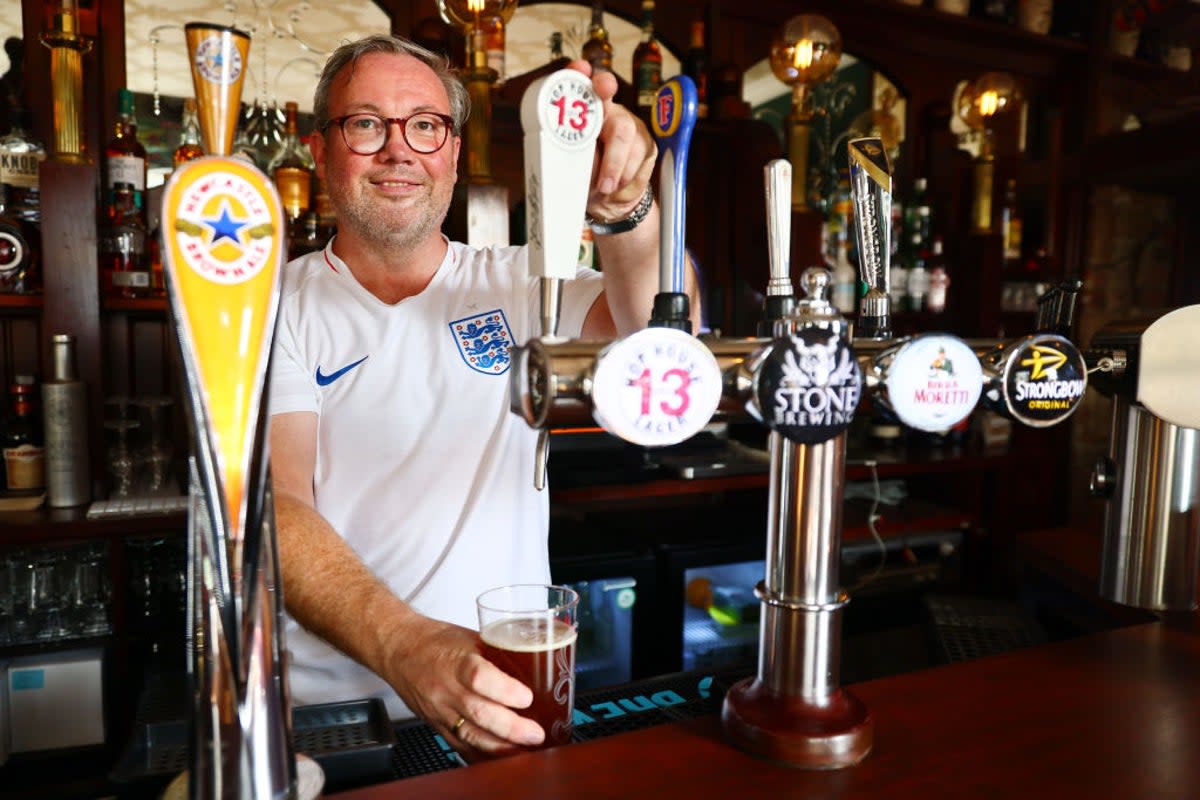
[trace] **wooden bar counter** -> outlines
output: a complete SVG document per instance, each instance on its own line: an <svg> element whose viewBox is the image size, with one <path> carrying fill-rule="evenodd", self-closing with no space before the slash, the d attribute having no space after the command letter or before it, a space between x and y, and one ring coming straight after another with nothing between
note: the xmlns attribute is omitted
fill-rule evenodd
<svg viewBox="0 0 1200 800"><path fill-rule="evenodd" d="M336 796L364 800L391 798L551 798L559 800L590 798L862 798L895 800L941 798L1155 798L1200 798L1200 633L1194 625L1178 626L1150 623L859 684L853 689L873 713L876 729L874 749L860 765L838 771L808 772L772 764L739 752L723 741L718 718L709 716L347 792Z"/></svg>

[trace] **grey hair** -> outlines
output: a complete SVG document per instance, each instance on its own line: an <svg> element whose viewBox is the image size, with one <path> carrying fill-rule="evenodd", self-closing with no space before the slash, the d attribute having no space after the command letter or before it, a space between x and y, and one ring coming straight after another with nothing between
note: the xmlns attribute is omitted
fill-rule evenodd
<svg viewBox="0 0 1200 800"><path fill-rule="evenodd" d="M341 45L330 55L325 64L314 94L313 110L315 130L323 130L329 121L328 98L333 81L347 65L352 69L359 59L368 54L380 53L412 56L431 68L443 84L449 98L450 114L454 121L454 133L460 136L470 111L470 100L466 89L446 58L402 37L385 34L375 34Z"/></svg>

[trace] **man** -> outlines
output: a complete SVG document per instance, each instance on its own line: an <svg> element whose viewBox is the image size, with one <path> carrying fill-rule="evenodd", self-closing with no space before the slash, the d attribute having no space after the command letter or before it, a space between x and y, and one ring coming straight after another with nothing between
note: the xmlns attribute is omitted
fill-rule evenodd
<svg viewBox="0 0 1200 800"><path fill-rule="evenodd" d="M530 690L479 656L474 597L496 584L548 581L548 500L532 486L536 432L508 410L507 346L540 335L538 281L528 277L525 248L476 249L447 241L439 230L450 203L469 100L442 58L396 37L374 36L339 48L329 59L317 88L310 148L337 212L339 231L325 251L300 257L285 269L271 376L271 464L289 625L290 683L296 704L384 696L394 718L418 714L469 757L543 742L541 726L519 714L531 701ZM617 81L606 72L593 81L605 113L588 200L589 216L628 230L596 237L605 273L584 272L564 287L560 334L596 338L627 334L645 325L658 285L658 211L644 203L657 151L644 125L612 101Z"/></svg>

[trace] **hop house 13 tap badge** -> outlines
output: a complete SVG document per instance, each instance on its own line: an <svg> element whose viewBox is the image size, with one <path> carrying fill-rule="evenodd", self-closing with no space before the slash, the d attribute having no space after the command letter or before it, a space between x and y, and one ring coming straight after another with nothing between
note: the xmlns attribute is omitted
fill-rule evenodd
<svg viewBox="0 0 1200 800"><path fill-rule="evenodd" d="M798 443L815 444L833 439L849 426L861 397L862 373L850 347L844 338L826 329L811 326L784 338L777 339L757 373L755 400L763 422L771 429Z"/></svg>

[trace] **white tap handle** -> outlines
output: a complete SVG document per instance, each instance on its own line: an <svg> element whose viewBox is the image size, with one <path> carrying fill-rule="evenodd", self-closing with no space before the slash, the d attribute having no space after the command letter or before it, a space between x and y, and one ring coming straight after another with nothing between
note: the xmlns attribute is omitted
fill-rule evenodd
<svg viewBox="0 0 1200 800"><path fill-rule="evenodd" d="M588 77L573 69L562 69L534 82L524 94L521 107L521 120L524 133L525 183L529 274L535 277L569 279L574 277L578 262L579 244L586 208L596 142L603 120L602 104Z"/></svg>

